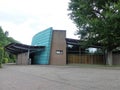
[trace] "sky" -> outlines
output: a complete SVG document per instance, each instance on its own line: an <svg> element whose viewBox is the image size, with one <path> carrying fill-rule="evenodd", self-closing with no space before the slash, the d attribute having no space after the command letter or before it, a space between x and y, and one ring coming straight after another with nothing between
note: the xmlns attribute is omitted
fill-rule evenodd
<svg viewBox="0 0 120 90"><path fill-rule="evenodd" d="M9 36L14 38L16 40L21 42L21 43L30 45L32 41L32 37L37 33L46 29L50 27L53 27L53 29L58 30L66 30L66 37L68 38L72 38L76 39L79 37L74 35L77 29L75 25L68 15L69 11L67 10L68 8L68 2L71 0L0 0L0 25L4 31L8 31L9 32Z"/></svg>

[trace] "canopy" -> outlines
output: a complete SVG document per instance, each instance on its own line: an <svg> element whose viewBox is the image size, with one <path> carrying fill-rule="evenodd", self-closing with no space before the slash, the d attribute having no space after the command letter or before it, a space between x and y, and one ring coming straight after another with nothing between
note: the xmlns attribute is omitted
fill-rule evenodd
<svg viewBox="0 0 120 90"><path fill-rule="evenodd" d="M13 54L17 54L24 53L29 51L30 52L34 52L41 51L45 49L45 46L32 46L18 43L12 43L10 44L6 46L5 45L5 50Z"/></svg>

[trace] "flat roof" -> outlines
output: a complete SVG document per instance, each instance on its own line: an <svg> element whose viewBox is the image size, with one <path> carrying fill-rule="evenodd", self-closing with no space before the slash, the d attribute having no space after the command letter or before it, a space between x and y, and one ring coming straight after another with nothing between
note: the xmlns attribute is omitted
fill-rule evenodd
<svg viewBox="0 0 120 90"><path fill-rule="evenodd" d="M83 46L82 43L82 42L86 42L84 41L78 40L76 39L66 38L66 43L72 45ZM102 45L98 44L94 44L96 45L88 45L87 47L100 48L102 48Z"/></svg>
<svg viewBox="0 0 120 90"><path fill-rule="evenodd" d="M66 43L69 44L76 45L80 45L80 40L68 38L66 38Z"/></svg>
<svg viewBox="0 0 120 90"><path fill-rule="evenodd" d="M17 43L10 43L12 44L7 44L9 45L5 46L5 50L10 53L14 54L18 54L28 52L28 51L33 52L41 51L45 49L45 46L34 46L28 45Z"/></svg>

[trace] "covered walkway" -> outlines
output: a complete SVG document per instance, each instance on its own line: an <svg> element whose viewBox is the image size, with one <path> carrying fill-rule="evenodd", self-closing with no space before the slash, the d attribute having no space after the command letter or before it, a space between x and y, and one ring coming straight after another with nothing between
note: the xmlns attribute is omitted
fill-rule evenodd
<svg viewBox="0 0 120 90"><path fill-rule="evenodd" d="M5 50L13 54L18 54L28 52L34 52L41 51L45 49L45 46L34 46L28 45L17 43L12 43L10 44L6 46L5 45Z"/></svg>
<svg viewBox="0 0 120 90"><path fill-rule="evenodd" d="M46 46L32 46L18 43L12 43L10 44L6 46L5 45L5 50L8 52L13 54L17 56L17 58L16 63L19 64L30 64L34 62L34 55L33 57L34 53L35 53L39 52L44 51L45 47Z"/></svg>

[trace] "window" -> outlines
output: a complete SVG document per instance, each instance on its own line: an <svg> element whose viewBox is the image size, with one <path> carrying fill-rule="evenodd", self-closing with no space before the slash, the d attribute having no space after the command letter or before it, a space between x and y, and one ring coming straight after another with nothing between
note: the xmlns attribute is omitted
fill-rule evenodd
<svg viewBox="0 0 120 90"><path fill-rule="evenodd" d="M56 50L56 54L60 55L63 54L63 50Z"/></svg>

